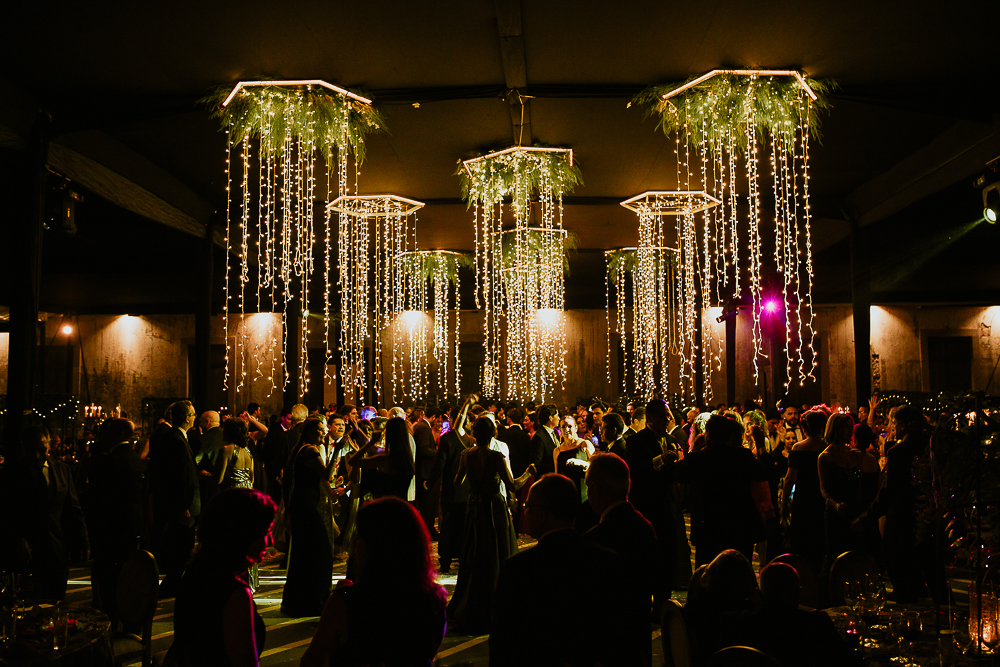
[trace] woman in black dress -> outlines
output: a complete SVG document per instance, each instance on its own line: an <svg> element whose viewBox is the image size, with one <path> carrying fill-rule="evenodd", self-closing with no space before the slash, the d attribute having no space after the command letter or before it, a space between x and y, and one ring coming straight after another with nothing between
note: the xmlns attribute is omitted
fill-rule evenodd
<svg viewBox="0 0 1000 667"><path fill-rule="evenodd" d="M828 415L820 410L811 410L804 414L801 421L806 438L792 447L788 457L788 470L784 480L782 501L782 519L789 522L788 536L792 552L805 558L812 568L815 576L819 578L825 545L824 526L824 501L820 490L818 470L818 458L826 446L822 438Z"/></svg>
<svg viewBox="0 0 1000 667"><path fill-rule="evenodd" d="M489 449L496 432L495 424L490 417L480 416L473 425L474 445L462 452L455 485L468 481L469 491L464 540L460 558L456 587L448 608L448 613L454 624L467 634L483 634L489 632L494 596L500 564L518 549L506 500L500 492L501 480L512 495L536 472L532 464L520 478L513 479L503 454Z"/></svg>
<svg viewBox="0 0 1000 667"><path fill-rule="evenodd" d="M407 500L408 491L415 472L415 468L409 442L409 432L404 418L394 417L386 423L381 444L385 446L385 452L372 454L378 442L373 439L351 455L347 462L349 467L362 470L361 487L366 497L369 493L373 499L389 496Z"/></svg>
<svg viewBox="0 0 1000 667"><path fill-rule="evenodd" d="M270 531L276 508L270 497L252 489L233 488L219 492L202 514L199 531L200 548L181 580L174 613L174 640L164 665L191 667L257 667L265 642L265 626L256 609L252 593L243 580L249 566L260 562L271 542Z"/></svg>
<svg viewBox="0 0 1000 667"><path fill-rule="evenodd" d="M850 446L854 428L853 417L845 412L831 415L826 426L824 439L829 444L818 458L818 470L821 490L825 503L825 537L824 560L821 570L820 583L823 590L831 566L838 556L847 551L863 549L865 545L864 534L852 530L849 524L863 512L863 475L878 474L878 464L874 457Z"/></svg>
<svg viewBox="0 0 1000 667"><path fill-rule="evenodd" d="M332 534L333 530L332 501L342 490L331 488L328 473L319 448L327 433L325 419L309 419L304 424L299 445L290 454L288 469L292 471L288 512L292 537L289 548L287 576L283 592L281 608L288 616L319 616L328 596L332 580L333 562Z"/></svg>
<svg viewBox="0 0 1000 667"><path fill-rule="evenodd" d="M559 444L553 451L553 462L555 471L571 479L577 487L581 503L587 503L587 489L584 481L589 464L589 459L595 452L595 447L589 439L578 437L576 421L573 416L567 415L560 420L559 431L561 435Z"/></svg>
<svg viewBox="0 0 1000 667"><path fill-rule="evenodd" d="M312 641L300 663L301 667L325 667L329 665L402 665L431 667L446 629L446 592L437 582L431 559L429 534L419 514L405 501L395 498L383 498L363 506L357 514L357 529L354 549L357 561L356 582L343 580L329 598Z"/></svg>

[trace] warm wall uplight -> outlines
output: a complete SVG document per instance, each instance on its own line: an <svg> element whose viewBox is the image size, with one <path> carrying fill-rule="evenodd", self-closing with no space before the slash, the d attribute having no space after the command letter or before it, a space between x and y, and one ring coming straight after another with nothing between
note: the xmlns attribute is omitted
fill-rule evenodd
<svg viewBox="0 0 1000 667"><path fill-rule="evenodd" d="M536 311L536 316L539 323L544 326L552 326L558 323L560 315L562 311L558 309L540 309Z"/></svg>
<svg viewBox="0 0 1000 667"><path fill-rule="evenodd" d="M413 310L407 310L400 313L401 320L405 326L413 327L419 324L424 315L423 311Z"/></svg>
<svg viewBox="0 0 1000 667"><path fill-rule="evenodd" d="M722 316L723 312L723 307L710 307L709 310L709 317L714 320L716 320Z"/></svg>
<svg viewBox="0 0 1000 667"><path fill-rule="evenodd" d="M64 325L61 330L63 334L68 335L72 334L73 330L73 328L69 325Z"/></svg>

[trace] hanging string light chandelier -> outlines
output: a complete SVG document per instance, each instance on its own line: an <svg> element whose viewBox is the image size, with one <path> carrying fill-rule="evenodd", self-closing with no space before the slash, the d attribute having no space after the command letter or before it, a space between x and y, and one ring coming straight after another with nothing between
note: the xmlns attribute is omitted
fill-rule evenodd
<svg viewBox="0 0 1000 667"><path fill-rule="evenodd" d="M567 231L563 228L563 196L582 182L580 171L574 166L571 148L513 147L462 162L458 171L463 183L463 196L475 213L476 307L484 309L485 362L481 379L484 393L511 399L544 401L565 383L564 284ZM503 211L506 199L510 201L511 222L505 225Z"/></svg>
<svg viewBox="0 0 1000 667"><path fill-rule="evenodd" d="M393 314L391 382L386 394L392 404L399 398L423 399L433 392L445 396L459 397L461 377L459 351L460 307L460 268L472 268L475 262L470 254L444 250L410 250L397 255L397 270L393 292L402 296L402 302ZM430 331L426 311L433 309Z"/></svg>
<svg viewBox="0 0 1000 667"><path fill-rule="evenodd" d="M382 117L367 98L320 80L239 82L234 88L221 88L202 101L214 108L213 117L219 118L227 137L226 175L227 179L226 237L227 253L224 311L226 341L230 335L229 313L235 309L240 318L233 352L239 391L250 381L269 380L271 393L277 386L277 364L270 365L269 377L263 378L262 359L267 354L259 339L250 343L244 320L248 313L282 311L281 387L288 387L289 375L285 370L289 355L297 355L300 372L297 393L302 396L309 386L307 347L310 288L317 272L316 243L324 248L321 268L324 284L323 320L327 332L331 323L330 285L332 271L330 248L335 241L328 220L321 236L316 228L315 202L319 197L329 201L348 192L350 164L354 166L354 191L365 154L365 135L385 129ZM290 318L298 318L299 338L291 350ZM228 389L231 370L230 350L227 343L224 387ZM273 338L263 343L277 349L278 341ZM248 372L250 356L255 359L253 371ZM230 257L236 257L236 271L232 270ZM327 344L327 359L332 354Z"/></svg>
<svg viewBox="0 0 1000 667"><path fill-rule="evenodd" d="M341 357L341 384L363 395L368 385L365 363L365 349L368 339L372 340L374 364L380 367L384 356L382 333L395 324L395 315L407 309L407 292L403 289L405 274L397 259L400 255L416 248L416 212L425 205L421 202L391 194L387 195L346 195L339 197L327 206L326 230L333 228L333 215L337 213L337 285L342 319L338 344ZM375 395L384 400L385 394L381 372L375 372L373 382ZM328 322L323 335L329 349L330 327Z"/></svg>
<svg viewBox="0 0 1000 667"><path fill-rule="evenodd" d="M755 382L758 376L758 358L764 355L761 319L766 276L770 270L781 276L780 284L784 305L787 386L796 375L800 384L813 375L817 360L813 344L815 332L812 298L813 268L810 232L809 141L819 133L819 112L829 106L824 93L834 84L812 80L793 70L715 70L683 83L649 87L632 101L646 105L648 113L659 117L659 127L675 141L678 190L701 190L720 203L707 213L703 224L678 235L679 245L690 244L694 250L690 272L699 290L715 304L720 304L724 293L738 297L746 286L752 299L753 362ZM763 233L772 216L762 200L769 187L773 194L773 233ZM765 256L773 244L773 269ZM770 179L760 165L770 166ZM809 349L809 362L803 350Z"/></svg>
<svg viewBox="0 0 1000 667"><path fill-rule="evenodd" d="M648 400L658 395L668 396L673 390L670 381L670 367L676 367L678 382L676 392L684 397L711 400L711 361L718 365L718 354L713 344L711 328L697 336L705 310L706 297L698 287L700 282L696 230L699 222L704 223L703 214L718 205L719 201L707 193L695 191L646 192L621 203L639 215L639 243L637 247L607 252L608 372L610 381L612 331L611 290L613 285L616 296L614 333L618 334L627 372L621 377L624 392ZM676 248L665 245L671 230L679 241ZM697 376L701 372L704 390L699 397ZM674 229L667 230L666 219L675 219ZM632 387L627 382L629 369L633 375ZM629 295L631 299L631 318L627 316ZM630 334L633 359L628 358ZM631 294L626 285L626 276L631 287Z"/></svg>

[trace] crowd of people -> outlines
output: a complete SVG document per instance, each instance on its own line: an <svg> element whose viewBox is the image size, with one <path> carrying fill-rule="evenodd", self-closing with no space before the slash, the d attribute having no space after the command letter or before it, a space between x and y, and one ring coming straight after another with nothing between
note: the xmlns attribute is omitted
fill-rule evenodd
<svg viewBox="0 0 1000 667"><path fill-rule="evenodd" d="M851 658L827 619L799 608L797 570L772 559L787 552L798 554L821 585L837 555L862 550L884 566L899 602L948 595L942 569L926 536L918 536L911 464L929 445L929 424L920 409L904 405L883 419L876 415L877 397L858 415L817 405L768 413L757 406L673 409L664 401L610 406L598 400L575 407L494 402L472 394L458 406L310 408L298 403L267 419L255 403L237 417L197 411L188 400L174 403L148 438L137 439L134 425L126 419L105 420L86 458L74 469L50 454L50 436L42 427L26 430L19 451L7 451L2 473L3 568L34 572L39 597L63 599L70 562L93 556L94 603L116 621L116 579L127 556L140 547L152 550L161 573L160 599L176 597L175 641L168 658L178 665L256 665L265 633L253 603L257 565L275 542L288 567L281 608L289 617L319 616L319 628L301 664L325 665L333 655L352 657L346 664L431 664L447 626L475 636L489 633L492 664L649 664L651 623L672 623L671 591L688 589L683 615L696 665L733 642L767 651L781 664L843 664ZM449 602L436 578L457 565L457 584ZM346 558L347 579L331 591L334 562ZM537 545L519 552L518 534L535 537ZM793 647L816 646L804 663ZM438 541L438 566L431 562L432 540Z"/></svg>

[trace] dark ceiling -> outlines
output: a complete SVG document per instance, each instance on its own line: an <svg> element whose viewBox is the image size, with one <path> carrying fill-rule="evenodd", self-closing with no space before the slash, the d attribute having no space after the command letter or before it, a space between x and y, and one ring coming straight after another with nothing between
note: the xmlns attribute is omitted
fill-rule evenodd
<svg viewBox="0 0 1000 667"><path fill-rule="evenodd" d="M565 224L581 241L570 293L590 294L604 279L598 250L635 243L637 218L616 203L645 190L675 187L673 145L629 98L648 84L682 80L717 67L791 67L840 84L822 126L822 144L813 144L811 188L818 258L817 290L832 301L848 297L845 210L873 229L873 237L908 229L959 229L975 216L978 195L970 183L1000 151L995 35L1000 21L1000 2L739 2L734 0L674 2L609 2L514 0L453 0L449 2L396 2L30 3L0 29L0 54L5 64L0 107L0 135L25 132L24 109L38 105L52 112L56 143L98 137L128 159L148 162L144 178L121 174L169 201L168 191L201 203L206 211L225 208L224 139L198 99L214 87L256 77L317 78L366 91L385 115L390 134L370 136L359 192L391 192L429 202L419 215L418 242L422 248L472 248L471 218L461 200L455 162L476 152L509 146L515 137L507 95L513 69L504 62L501 33L523 35L524 82L531 142L573 147L586 183L567 201ZM49 244L46 272L92 273L74 265L94 249L85 239L100 236L106 254L140 260L154 246L187 254L191 240L128 212L119 216L93 203L82 203L79 236ZM951 283L925 279L942 260L929 255L920 279L875 283L876 296L938 301L937 293L961 287L963 278L943 268ZM989 263L994 229L981 225L953 243L958 252ZM52 288L43 299L66 306L83 305L63 288ZM982 298L1000 297L1000 280L985 275ZM109 234L84 227L132 225L134 234ZM137 264L120 270L156 272L157 266Z"/></svg>

